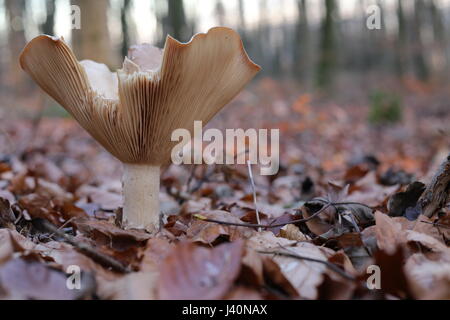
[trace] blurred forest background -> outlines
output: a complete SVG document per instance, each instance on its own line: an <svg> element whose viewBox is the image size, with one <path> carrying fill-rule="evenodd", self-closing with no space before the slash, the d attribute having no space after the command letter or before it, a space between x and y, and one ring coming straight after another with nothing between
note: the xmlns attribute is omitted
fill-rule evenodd
<svg viewBox="0 0 450 320"><path fill-rule="evenodd" d="M167 0L0 0L0 119L39 119L43 116L67 117L66 113L44 94L18 66L18 57L26 42L41 33L63 36L73 47L79 59L90 59L105 63L113 70L120 68L129 46L138 43L151 43L163 47L167 33L182 41L188 41L194 34L218 25L231 27L239 32L249 56L264 69L239 97L210 124L219 128L230 127L275 127L282 131L283 145L287 152L286 162L292 158L330 169L367 154L381 154L388 163L400 163L412 170L423 169L434 154L448 143L450 47L450 0ZM379 8L380 29L371 29L366 26L374 4ZM74 12L72 4L81 8L81 29L72 28ZM428 142L418 147L417 138ZM295 147L286 142L291 138ZM253 116L245 118L245 112Z"/></svg>
<svg viewBox="0 0 450 320"><path fill-rule="evenodd" d="M239 31L249 55L264 68L261 75L282 78L290 78L309 89L320 88L331 90L332 86L350 75L358 86L379 80L382 75L412 82L448 81L450 48L450 1L446 0L274 0L74 0L0 0L0 69L1 97L7 96L29 87L20 85L26 80L23 73L18 70L17 57L27 41L41 33L62 36L73 45L80 59L90 59L106 63L113 69L118 69L131 44L146 42L163 46L166 35L170 34L180 41L188 41L194 33L205 32L211 27L219 25L228 26ZM380 7L381 29L370 30L366 25L369 7L374 4ZM73 12L70 4L79 6L81 10L81 29L71 29Z"/></svg>

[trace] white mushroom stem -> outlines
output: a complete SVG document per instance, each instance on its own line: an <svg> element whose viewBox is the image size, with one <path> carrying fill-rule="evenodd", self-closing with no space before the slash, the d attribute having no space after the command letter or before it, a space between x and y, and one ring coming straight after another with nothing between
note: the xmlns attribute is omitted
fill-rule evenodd
<svg viewBox="0 0 450 320"><path fill-rule="evenodd" d="M160 213L159 202L160 174L160 166L140 164L130 164L124 163L123 184L123 194L124 200L122 225L126 228L144 229L151 233L157 232L159 228Z"/></svg>

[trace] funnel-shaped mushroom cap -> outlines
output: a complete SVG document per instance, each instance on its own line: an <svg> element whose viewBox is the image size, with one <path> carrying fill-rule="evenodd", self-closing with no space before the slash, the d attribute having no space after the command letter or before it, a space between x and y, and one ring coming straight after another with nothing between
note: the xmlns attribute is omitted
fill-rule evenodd
<svg viewBox="0 0 450 320"><path fill-rule="evenodd" d="M71 50L62 39L46 36L40 36L32 40L25 48L20 58L21 66L46 92L71 113L78 122L101 144L112 154L123 162L141 164L163 164L169 160L172 146L171 137L173 130L183 128L193 131L194 120L200 120L205 124L241 90L254 76L261 69L248 58L238 34L231 29L219 27L211 29L207 34L197 34L189 43L183 44L168 36L164 51L148 45L136 46L130 49L129 58L125 59L123 69L116 73L111 73L106 66L92 61L78 62Z"/></svg>

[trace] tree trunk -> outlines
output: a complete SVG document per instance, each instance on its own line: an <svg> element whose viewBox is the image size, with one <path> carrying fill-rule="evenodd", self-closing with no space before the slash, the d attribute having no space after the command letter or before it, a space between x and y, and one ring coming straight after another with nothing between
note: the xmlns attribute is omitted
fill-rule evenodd
<svg viewBox="0 0 450 320"><path fill-rule="evenodd" d="M8 76L8 81L7 86L10 86L13 92L18 94L18 88L24 88L24 74L20 68L17 59L20 53L23 49L26 43L24 28L25 18L25 7L26 3L25 0L5 0L5 6L8 13L8 21L9 25L8 42L9 52L11 59L7 72Z"/></svg>
<svg viewBox="0 0 450 320"><path fill-rule="evenodd" d="M97 62L104 63L110 67L115 66L118 59L117 55L111 43L108 27L108 16L109 0L76 0L71 3L79 6L81 10L81 30L74 29L72 32L73 40L73 47L78 59L89 59Z"/></svg>
<svg viewBox="0 0 450 320"><path fill-rule="evenodd" d="M398 0L397 5L397 14L398 28L396 46L396 71L399 77L403 77L407 70L407 62L406 47L406 21L403 7L402 0Z"/></svg>
<svg viewBox="0 0 450 320"><path fill-rule="evenodd" d="M422 16L424 9L424 4L423 0L415 0L414 5L414 14L413 51L412 49L414 67L415 73L418 78L423 81L428 80L429 76L429 71L425 56L424 50L424 46L422 38L421 32L423 28L423 21Z"/></svg>
<svg viewBox="0 0 450 320"><path fill-rule="evenodd" d="M55 12L55 1L53 0L46 0L45 4L46 6L46 18L45 22L40 25L40 29L43 34L52 35L54 35Z"/></svg>
<svg viewBox="0 0 450 320"><path fill-rule="evenodd" d="M294 67L295 77L301 80L305 80L309 78L309 67L310 63L309 58L309 30L307 14L307 9L306 0L297 0L298 20L295 32L294 55Z"/></svg>
<svg viewBox="0 0 450 320"><path fill-rule="evenodd" d="M170 34L172 36L176 39L184 42L189 40L188 35L186 31L186 19L184 9L183 0L169 0L168 3L167 30L166 34Z"/></svg>
<svg viewBox="0 0 450 320"><path fill-rule="evenodd" d="M323 88L328 87L332 83L332 79L334 68L336 63L335 40L334 31L335 25L333 21L333 18L337 11L336 4L335 0L324 0L325 10L325 15L322 20L321 26L320 49L320 54L319 61L316 78L318 87Z"/></svg>
<svg viewBox="0 0 450 320"><path fill-rule="evenodd" d="M124 0L123 5L121 11L121 17L122 35L123 37L121 50L122 56L123 57L127 56L129 47L130 47L130 32L128 15L131 5L131 0Z"/></svg>

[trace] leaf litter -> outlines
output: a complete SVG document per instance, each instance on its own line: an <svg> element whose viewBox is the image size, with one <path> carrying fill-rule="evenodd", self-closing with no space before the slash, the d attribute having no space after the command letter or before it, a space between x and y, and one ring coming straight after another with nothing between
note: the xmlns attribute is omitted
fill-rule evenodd
<svg viewBox="0 0 450 320"><path fill-rule="evenodd" d="M450 207L448 202L430 217L423 214L421 197L442 158L436 159L424 155L449 153L444 138L438 138L427 128L419 128L416 135L406 124L403 135L396 135L393 128L377 135L385 149L360 157L350 150L351 145L375 145L368 125L359 124L363 114L356 112L344 117L340 106L328 105L325 113L321 107L308 109L300 130L296 119L276 119L286 138L282 144L280 172L274 177L255 176L256 208L246 166L242 165L168 167L163 173L161 190L162 228L154 238L140 230L124 230L116 222L121 213L120 164L109 156L78 127L68 119L41 119L37 131L26 119L2 124L10 142L22 147L0 154L0 298L5 299L362 299L450 299ZM68 267L76 265L82 272L82 291L67 290ZM381 288L373 291L367 285L369 265L378 265L381 270ZM231 107L246 112L251 102L243 95ZM231 127L238 120L230 117L218 119ZM23 143L23 138L34 136L32 143ZM270 119L265 122L266 127L277 126ZM316 122L332 123L333 130ZM266 93L261 92L261 99L271 100ZM436 139L433 145L426 143L431 137Z"/></svg>

